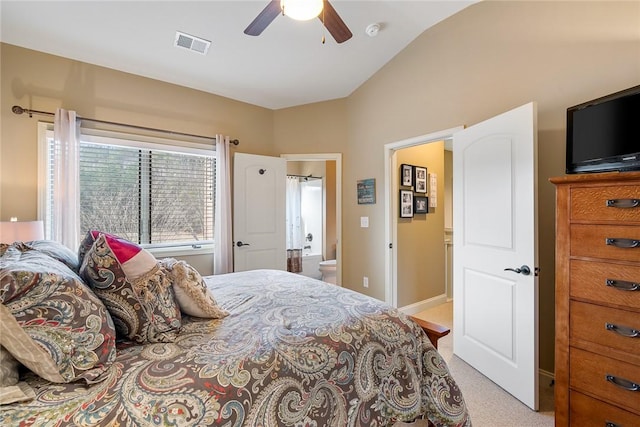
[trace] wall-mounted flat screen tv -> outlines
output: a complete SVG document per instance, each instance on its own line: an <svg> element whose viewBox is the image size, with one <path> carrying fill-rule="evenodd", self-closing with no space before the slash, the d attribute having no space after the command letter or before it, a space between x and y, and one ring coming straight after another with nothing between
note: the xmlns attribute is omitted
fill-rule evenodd
<svg viewBox="0 0 640 427"><path fill-rule="evenodd" d="M585 173L611 171L621 171L640 170L640 86L637 86L571 107L567 109L566 156L566 173Z"/></svg>

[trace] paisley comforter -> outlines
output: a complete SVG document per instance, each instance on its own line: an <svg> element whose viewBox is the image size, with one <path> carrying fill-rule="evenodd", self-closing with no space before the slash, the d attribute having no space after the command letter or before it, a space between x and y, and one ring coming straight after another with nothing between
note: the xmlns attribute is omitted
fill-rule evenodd
<svg viewBox="0 0 640 427"><path fill-rule="evenodd" d="M173 343L138 345L126 342L119 344L116 362L111 366L106 380L90 386L80 382L68 384L53 384L33 375L26 380L37 391L35 400L0 407L0 426L390 426L396 422L427 418L437 426L471 426L463 398L445 363L421 329L401 313L369 297L338 287L290 273L267 270L206 277L206 281L220 305L232 313L220 321L185 317L177 340Z"/></svg>

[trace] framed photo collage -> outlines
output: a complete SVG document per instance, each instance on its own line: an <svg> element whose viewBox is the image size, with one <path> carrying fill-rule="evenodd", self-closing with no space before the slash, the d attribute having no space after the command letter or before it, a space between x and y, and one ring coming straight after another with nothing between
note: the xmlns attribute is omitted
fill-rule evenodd
<svg viewBox="0 0 640 427"><path fill-rule="evenodd" d="M404 187L399 190L399 214L400 218L411 218L416 214L427 214L429 207L427 192L428 184L428 175L426 167L410 165L411 164L401 164L400 169L400 187Z"/></svg>

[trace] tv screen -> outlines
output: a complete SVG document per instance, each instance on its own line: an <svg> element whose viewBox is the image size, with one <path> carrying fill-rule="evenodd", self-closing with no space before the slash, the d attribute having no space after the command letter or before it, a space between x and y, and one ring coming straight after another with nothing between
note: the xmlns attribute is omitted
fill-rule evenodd
<svg viewBox="0 0 640 427"><path fill-rule="evenodd" d="M567 142L566 173L617 171L640 170L640 85L629 89L571 107L567 109Z"/></svg>

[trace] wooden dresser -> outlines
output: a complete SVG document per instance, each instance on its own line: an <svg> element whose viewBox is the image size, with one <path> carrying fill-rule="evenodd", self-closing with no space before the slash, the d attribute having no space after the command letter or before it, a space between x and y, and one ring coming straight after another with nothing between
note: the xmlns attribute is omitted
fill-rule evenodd
<svg viewBox="0 0 640 427"><path fill-rule="evenodd" d="M555 356L555 414L556 426L588 426L615 427L640 426L640 172L581 174L550 179L556 186L556 258L555 329L556 333Z"/></svg>

